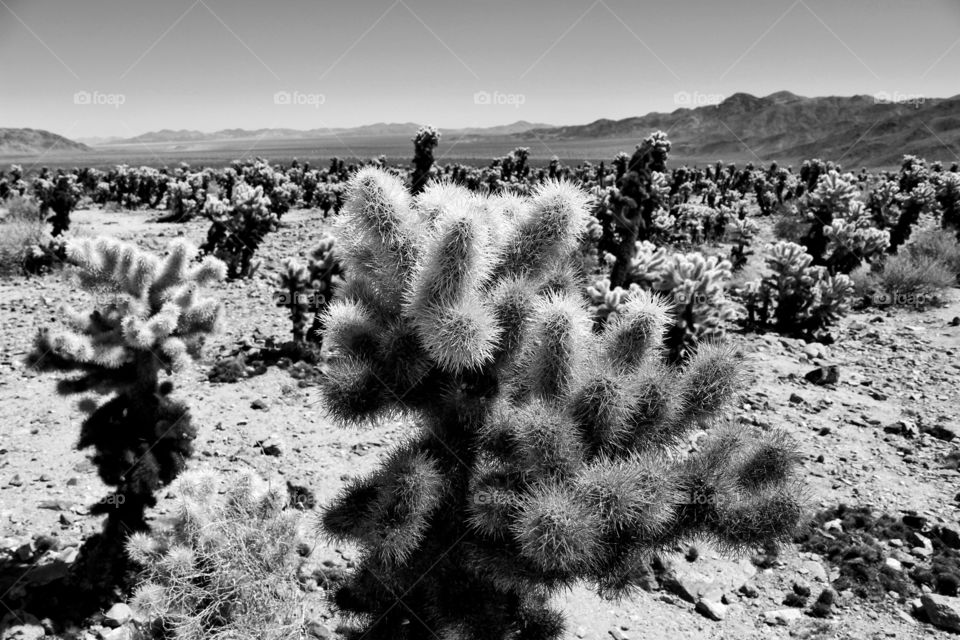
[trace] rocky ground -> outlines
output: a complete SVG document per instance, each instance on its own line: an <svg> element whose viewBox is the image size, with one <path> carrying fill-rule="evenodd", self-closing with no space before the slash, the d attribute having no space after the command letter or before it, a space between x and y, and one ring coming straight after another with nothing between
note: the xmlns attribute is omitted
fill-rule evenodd
<svg viewBox="0 0 960 640"><path fill-rule="evenodd" d="M885 566L905 570L930 561L934 541L955 540L960 502L958 381L960 377L960 301L927 311L898 308L854 313L842 319L831 347L771 335L733 335L753 359L752 383L737 414L741 420L761 427L783 427L793 434L801 447L811 515L842 503L869 507L911 525L903 538L879 540ZM882 638L949 637L951 625L960 632L960 599L927 595L918 587L905 597L890 593L864 600L852 588L840 589L825 618L810 615L817 596L839 584L841 564L789 544L778 556L724 557L702 544L693 555L682 550L658 564L645 588L625 602L604 601L580 587L562 597L572 638ZM367 471L406 430L401 421L362 431L338 430L325 418L317 390L278 368L234 384L210 383L206 375L219 356L267 337L287 339L290 323L273 303L273 277L284 257L302 256L324 234L323 224L317 212L294 211L284 217L284 228L268 237L259 254L264 263L253 281L219 284L226 319L222 332L208 343L204 359L176 379L179 395L189 402L200 430L194 466L208 466L229 475L246 470L281 474L295 484L309 487L321 503L332 497L347 477ZM57 374L26 371L21 361L37 328L54 320L60 303L90 300L61 274L0 281L0 560L22 572L3 589L2 638L40 638L44 625L16 606L22 591L62 573L85 538L100 529L100 520L87 514L87 507L106 493L85 454L73 449L82 417L74 399L54 396ZM156 225L150 212L120 213L81 211L72 216L78 234L107 234L157 249L179 234L200 243L208 225L200 220L182 225ZM80 638L124 638L130 633L122 607L76 633ZM314 637L337 637L338 620L329 614L322 588L308 581L315 597ZM317 544L309 566L349 569L354 550ZM837 519L812 527L839 539L844 525ZM820 366L838 380L811 382L805 376ZM169 494L152 514L159 522L170 510ZM276 447L261 446L269 438Z"/></svg>

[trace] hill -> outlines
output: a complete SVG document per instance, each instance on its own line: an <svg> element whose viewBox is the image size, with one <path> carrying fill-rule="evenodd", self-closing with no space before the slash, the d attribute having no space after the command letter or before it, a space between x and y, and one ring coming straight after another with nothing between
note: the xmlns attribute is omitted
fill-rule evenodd
<svg viewBox="0 0 960 640"><path fill-rule="evenodd" d="M0 155L32 155L50 152L73 151L89 151L91 147L45 130L41 130L26 128L0 128Z"/></svg>
<svg viewBox="0 0 960 640"><path fill-rule="evenodd" d="M953 162L960 150L960 96L942 99L907 99L897 95L880 101L873 96L807 98L783 91L762 98L739 92L716 104L617 120L602 119L583 125L537 129L518 134L518 138L530 140L608 140L623 139L625 151L654 130L668 131L675 156L708 160L745 156L755 162L776 160L787 163L814 157L835 160L847 166L881 166L897 164L904 153Z"/></svg>

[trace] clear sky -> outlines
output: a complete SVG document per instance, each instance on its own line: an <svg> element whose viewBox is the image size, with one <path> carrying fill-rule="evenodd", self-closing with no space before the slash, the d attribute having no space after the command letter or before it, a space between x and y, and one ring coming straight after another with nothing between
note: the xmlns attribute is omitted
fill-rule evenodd
<svg viewBox="0 0 960 640"><path fill-rule="evenodd" d="M960 0L344 0L0 0L0 126L44 128L69 137L130 136L157 129L290 128L341 127L373 123L412 121L446 127L487 126L523 120L553 124L573 124L677 109L677 92L686 92L694 105L742 91L762 96L782 89L803 95L900 94L942 98L960 93Z"/></svg>

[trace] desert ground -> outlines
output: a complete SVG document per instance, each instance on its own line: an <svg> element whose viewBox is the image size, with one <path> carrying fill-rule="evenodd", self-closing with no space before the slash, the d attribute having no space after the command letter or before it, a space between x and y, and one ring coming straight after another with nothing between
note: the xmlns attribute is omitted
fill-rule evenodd
<svg viewBox="0 0 960 640"><path fill-rule="evenodd" d="M751 357L751 382L735 414L741 422L785 428L799 441L809 516L844 502L920 523L922 531L942 526L956 532L960 493L957 378L960 374L960 296L952 289L946 306L925 310L894 308L851 313L840 320L833 345L809 344L775 334L731 336ZM189 403L200 430L191 467L211 467L228 477L251 469L310 489L320 505L332 498L347 478L368 471L409 428L400 418L366 430L339 430L325 414L316 386L280 366L235 383L210 382L207 375L216 361L239 350L256 351L267 339L288 340L290 321L274 303L275 277L284 258L303 255L327 230L318 211L293 210L284 217L280 230L268 236L258 254L263 263L254 279L215 285L224 306L222 329L205 347L203 358L174 379L180 395ZM793 543L773 557L760 555L729 556L702 544L664 558L646 588L625 601L606 601L580 587L562 596L570 637L595 639L688 638L930 638L951 636L915 614L916 597L865 598L841 589L831 617L808 616L808 608L783 604L789 593L809 592L811 602L840 575L838 565ZM82 415L74 398L57 397L53 391L60 374L32 372L22 363L37 329L56 320L58 305L89 300L63 272L0 281L0 422L0 553L13 558L27 545L22 574L3 595L5 623L14 638L36 637L16 626L18 596L56 559L69 559L83 539L101 528L101 518L88 515L88 505L106 493L85 453L74 448ZM75 232L82 235L110 235L158 251L180 234L199 244L209 224L201 218L181 225L156 223L157 212L84 210L71 215ZM339 638L341 623L325 601L325 575L352 567L356 549L331 545L314 534L312 552L304 570L312 604L310 632L315 637ZM880 541L903 568L923 560L925 551L909 541ZM119 637L108 622L95 620L69 638ZM817 386L804 378L808 372L822 365L838 366L838 382ZM159 523L171 512L169 492L150 516ZM43 535L55 540L51 550L33 555L31 544ZM688 444L695 449L699 433Z"/></svg>

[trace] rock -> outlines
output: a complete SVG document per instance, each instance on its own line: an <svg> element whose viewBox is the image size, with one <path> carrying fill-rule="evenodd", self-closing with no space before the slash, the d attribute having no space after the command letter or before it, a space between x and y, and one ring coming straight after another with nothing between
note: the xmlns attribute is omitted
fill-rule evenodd
<svg viewBox="0 0 960 640"><path fill-rule="evenodd" d="M895 423L884 427L883 431L890 434L901 435L908 438L913 438L919 436L919 430L916 424L912 421L900 420Z"/></svg>
<svg viewBox="0 0 960 640"><path fill-rule="evenodd" d="M73 524L73 518L65 513L61 513L59 516L59 523L63 526L67 527Z"/></svg>
<svg viewBox="0 0 960 640"><path fill-rule="evenodd" d="M124 603L116 603L104 614L103 625L113 628L119 627L133 619L133 612L129 606Z"/></svg>
<svg viewBox="0 0 960 640"><path fill-rule="evenodd" d="M629 640L629 636L624 633L623 631L618 628L613 629L609 630L609 635L615 640Z"/></svg>
<svg viewBox="0 0 960 640"><path fill-rule="evenodd" d="M815 342L806 344L803 348L803 353L812 360L826 357L827 353L826 347L822 344Z"/></svg>
<svg viewBox="0 0 960 640"><path fill-rule="evenodd" d="M890 557L885 558L885 566L893 570L898 571L902 571L903 567L901 562L897 559Z"/></svg>
<svg viewBox="0 0 960 640"><path fill-rule="evenodd" d="M46 636L46 631L37 618L27 613L22 612L18 615L13 612L10 612L0 620L0 631L2 640L38 640Z"/></svg>
<svg viewBox="0 0 960 640"><path fill-rule="evenodd" d="M804 400L799 394L793 393L792 393L789 398L789 402L793 404L799 404L804 402Z"/></svg>
<svg viewBox="0 0 960 640"><path fill-rule="evenodd" d="M840 519L834 519L824 523L822 529L827 532L831 531L835 531L839 533L843 533L842 522Z"/></svg>
<svg viewBox="0 0 960 640"><path fill-rule="evenodd" d="M114 628L102 635L103 640L134 640L136 636L133 630L130 626L123 626L116 628Z"/></svg>
<svg viewBox="0 0 960 640"><path fill-rule="evenodd" d="M933 594L928 594L921 597L921 603L931 623L940 628L955 632L960 632L960 598Z"/></svg>
<svg viewBox="0 0 960 640"><path fill-rule="evenodd" d="M820 386L837 383L839 380L839 367L836 365L826 365L812 370L805 374L805 379L812 383Z"/></svg>
<svg viewBox="0 0 960 640"><path fill-rule="evenodd" d="M790 623L800 619L802 613L800 609L793 608L789 609L785 609L768 611L763 613L763 619L766 624L773 625L788 626Z"/></svg>
<svg viewBox="0 0 960 640"><path fill-rule="evenodd" d="M695 606L695 610L706 618L717 621L723 620L726 616L728 608L727 606L719 602L715 602L707 600L698 600Z"/></svg>
<svg viewBox="0 0 960 640"><path fill-rule="evenodd" d="M695 604L698 600L708 598L718 602L724 593L736 591L756 574L756 569L748 560L741 560L737 562L720 559L714 559L703 554L696 563L679 562L667 569L661 577L661 581L664 588L685 600Z"/></svg>
<svg viewBox="0 0 960 640"><path fill-rule="evenodd" d="M319 622L315 621L310 621L306 627L306 635L310 638L315 638L319 640L333 640L337 635L327 627Z"/></svg>
<svg viewBox="0 0 960 640"><path fill-rule="evenodd" d="M938 439L949 442L954 440L960 438L960 428L954 425L939 424L924 428L925 432Z"/></svg>
<svg viewBox="0 0 960 640"><path fill-rule="evenodd" d="M759 597L759 592L757 588L753 585L748 582L740 587L738 591L746 597L751 598L755 598Z"/></svg>
<svg viewBox="0 0 960 640"><path fill-rule="evenodd" d="M262 399L256 399L251 404L251 408L258 410L267 410L268 406Z"/></svg>
<svg viewBox="0 0 960 640"><path fill-rule="evenodd" d="M960 549L960 523L955 523L951 525L941 525L938 530L940 540L948 547L954 549Z"/></svg>
<svg viewBox="0 0 960 640"><path fill-rule="evenodd" d="M801 563L801 567L805 570L807 575L813 580L819 582L828 582L828 575L826 570L821 562L816 560L806 560Z"/></svg>
<svg viewBox="0 0 960 640"><path fill-rule="evenodd" d="M282 442L276 434L271 434L268 438L256 442L255 446L259 447L262 454L269 456L281 456L283 451L283 446Z"/></svg>
<svg viewBox="0 0 960 640"><path fill-rule="evenodd" d="M925 529L928 523L927 518L913 513L907 513L901 518L904 524L912 529L921 530Z"/></svg>
<svg viewBox="0 0 960 640"><path fill-rule="evenodd" d="M32 541L20 545L16 550L15 554L18 559L23 562L27 562L33 558L36 550Z"/></svg>

